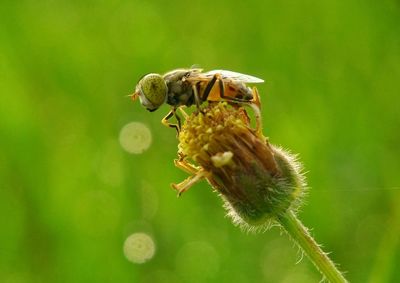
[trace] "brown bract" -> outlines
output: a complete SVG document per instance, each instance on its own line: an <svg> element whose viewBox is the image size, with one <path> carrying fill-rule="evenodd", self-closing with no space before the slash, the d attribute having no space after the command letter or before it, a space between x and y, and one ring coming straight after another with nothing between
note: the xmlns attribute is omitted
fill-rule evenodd
<svg viewBox="0 0 400 283"><path fill-rule="evenodd" d="M231 106L225 102L211 104L201 112L195 112L187 118L179 136L179 149L181 157L180 162L199 170L193 175L204 176L216 191L220 193L225 202L228 213L233 219L235 223L250 227L264 226L269 224L270 220L286 212L287 209L297 207L300 197L304 191L304 178L300 171L300 166L294 157L281 149L271 145L263 136L258 135L256 131L251 128L249 118L244 108ZM191 165L190 161L194 162L198 167Z"/></svg>

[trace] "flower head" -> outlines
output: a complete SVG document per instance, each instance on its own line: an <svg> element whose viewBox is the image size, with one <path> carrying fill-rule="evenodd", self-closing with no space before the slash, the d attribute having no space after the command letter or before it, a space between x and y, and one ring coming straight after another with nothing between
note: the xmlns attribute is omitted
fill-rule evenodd
<svg viewBox="0 0 400 283"><path fill-rule="evenodd" d="M300 166L294 157L280 148L273 146L255 131L250 125L249 117L244 109L232 106L223 101L218 103L212 103L202 111L193 113L187 119L179 136L179 149L181 154L187 160L191 160L200 166L199 170L217 192L221 195L225 202L225 206L236 224L251 228L264 227L270 224L270 220L298 206L299 200L304 191L304 178L300 171Z"/></svg>

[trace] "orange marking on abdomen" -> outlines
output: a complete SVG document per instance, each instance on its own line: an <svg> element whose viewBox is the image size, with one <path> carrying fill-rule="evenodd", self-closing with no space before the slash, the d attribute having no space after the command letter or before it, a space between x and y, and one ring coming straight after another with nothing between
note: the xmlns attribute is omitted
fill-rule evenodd
<svg viewBox="0 0 400 283"><path fill-rule="evenodd" d="M209 101L219 101L223 100L221 97L220 87L217 83L212 89L207 99ZM226 84L225 83L224 90L224 96L227 97L231 97L235 98L237 95L236 89ZM205 87L204 86L201 90L202 92L201 96L203 95Z"/></svg>

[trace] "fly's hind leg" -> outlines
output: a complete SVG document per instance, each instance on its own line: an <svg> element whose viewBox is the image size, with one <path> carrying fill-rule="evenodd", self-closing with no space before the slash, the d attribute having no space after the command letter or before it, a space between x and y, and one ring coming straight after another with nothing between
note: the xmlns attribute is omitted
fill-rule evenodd
<svg viewBox="0 0 400 283"><path fill-rule="evenodd" d="M219 80L220 89L221 93L220 94L223 99L234 102L240 105L249 105L253 110L255 114L256 124L256 134L260 137L264 139L265 139L262 132L262 127L261 106L260 97L256 87L253 87L252 90L253 99L251 101L232 97L228 97L224 95L224 86L222 80Z"/></svg>
<svg viewBox="0 0 400 283"><path fill-rule="evenodd" d="M241 103L247 103L250 101L242 98L241 98L226 96L225 95L225 86L222 80L222 79L219 74L216 74L218 81L220 92L220 96L221 98L226 100L229 101L240 104Z"/></svg>
<svg viewBox="0 0 400 283"><path fill-rule="evenodd" d="M253 102L259 109L261 112L261 103L259 94L258 89L254 86L252 89L253 98Z"/></svg>
<svg viewBox="0 0 400 283"><path fill-rule="evenodd" d="M178 196L180 196L192 186L208 176L209 174L208 172L203 169L192 164L185 160L185 156L181 153L179 153L179 159L174 160L175 166L192 175L187 178L183 181L178 184L171 184L171 185L174 189L178 191Z"/></svg>
<svg viewBox="0 0 400 283"><path fill-rule="evenodd" d="M220 94L221 98L225 99L225 100L234 102L240 105L246 104L250 106L253 110L255 114L256 122L256 132L259 137L264 137L262 133L262 127L261 108L261 104L259 94L257 88L255 87L252 88L252 93L253 97L252 101L247 100L233 97L225 96L225 91L223 81L219 78L218 77L218 81L220 89Z"/></svg>
<svg viewBox="0 0 400 283"><path fill-rule="evenodd" d="M202 101L206 101L210 93L216 82L218 82L220 93L220 97L228 101L241 105L249 105L253 110L255 114L256 122L256 132L259 137L265 138L262 133L261 105L258 91L256 87L253 87L252 90L253 99L251 101L241 98L225 96L225 86L220 74L215 74L207 85L203 94ZM197 94L197 91L194 93Z"/></svg>
<svg viewBox="0 0 400 283"><path fill-rule="evenodd" d="M261 106L260 97L258 91L256 87L253 87L252 90L253 97L253 101L250 102L249 105L253 110L255 114L256 122L256 132L258 136L265 139L262 132L262 123L261 110Z"/></svg>
<svg viewBox="0 0 400 283"><path fill-rule="evenodd" d="M181 119L178 115L177 116L176 109L174 108L170 110L170 111L161 121L164 125L171 128L175 128L177 132L177 135L179 135L181 127ZM177 120L178 124L173 124L168 122L168 120L173 116L175 116L176 120Z"/></svg>

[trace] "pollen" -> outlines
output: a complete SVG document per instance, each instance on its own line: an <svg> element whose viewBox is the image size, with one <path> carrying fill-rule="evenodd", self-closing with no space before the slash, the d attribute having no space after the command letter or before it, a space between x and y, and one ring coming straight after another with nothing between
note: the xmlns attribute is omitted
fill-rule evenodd
<svg viewBox="0 0 400 283"><path fill-rule="evenodd" d="M205 114L199 112L189 117L183 127L179 137L180 143L180 150L186 155L191 156L195 154L205 155L211 144L217 146L216 141L225 139L224 134L226 129L237 128L247 128L246 120L247 118L243 110L235 109L224 102L220 103L212 104L205 110Z"/></svg>
<svg viewBox="0 0 400 283"><path fill-rule="evenodd" d="M232 159L233 155L234 154L230 151L222 153L219 153L211 157L211 160L214 166L218 168L226 165L230 163Z"/></svg>

